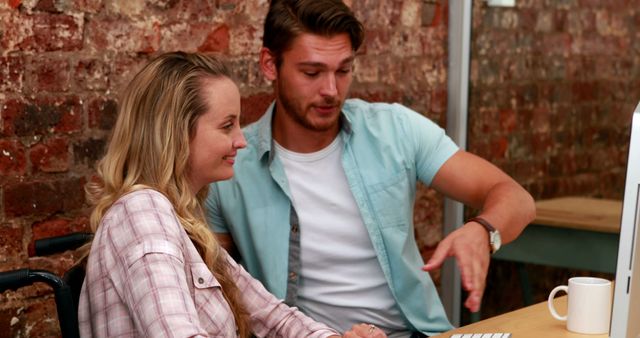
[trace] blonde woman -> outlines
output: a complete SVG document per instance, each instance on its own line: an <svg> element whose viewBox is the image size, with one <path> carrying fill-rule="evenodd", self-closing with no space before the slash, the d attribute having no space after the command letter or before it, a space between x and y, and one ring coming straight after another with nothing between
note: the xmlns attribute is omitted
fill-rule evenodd
<svg viewBox="0 0 640 338"><path fill-rule="evenodd" d="M104 157L98 164L97 179L87 185L87 193L95 208L91 216L91 226L95 234L89 254L79 308L80 336L109 337L248 337L252 334L259 336L310 337L336 337L336 332L323 324L315 322L294 308L289 308L270 294L240 266L235 263L219 245L204 220L202 203L207 194L207 183L232 178L235 155L246 143L239 126L240 96L227 68L220 60L210 56L177 52L164 54L152 61L137 74L124 93L115 127ZM376 333L375 328L362 324L347 332L347 336L368 336Z"/></svg>

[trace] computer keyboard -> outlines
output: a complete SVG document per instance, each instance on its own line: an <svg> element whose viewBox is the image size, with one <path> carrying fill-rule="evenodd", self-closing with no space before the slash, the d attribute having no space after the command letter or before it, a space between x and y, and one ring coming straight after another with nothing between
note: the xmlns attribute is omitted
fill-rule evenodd
<svg viewBox="0 0 640 338"><path fill-rule="evenodd" d="M511 333L466 333L464 334L454 334L450 337L452 338L511 338Z"/></svg>

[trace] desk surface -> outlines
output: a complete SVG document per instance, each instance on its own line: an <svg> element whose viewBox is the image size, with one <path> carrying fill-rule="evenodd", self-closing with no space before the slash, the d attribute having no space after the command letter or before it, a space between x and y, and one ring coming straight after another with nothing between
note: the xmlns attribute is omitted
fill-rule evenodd
<svg viewBox="0 0 640 338"><path fill-rule="evenodd" d="M536 201L537 216L533 223L543 225L601 232L619 233L620 222L622 207L622 202L618 200L600 199L584 197L573 196Z"/></svg>
<svg viewBox="0 0 640 338"><path fill-rule="evenodd" d="M608 338L608 334L596 335L590 335L574 333L566 330L566 322L560 321L553 318L549 312L546 301L540 303L484 320L437 335L431 338L447 338L456 333L495 333L499 332L512 333L512 338L537 338L544 337L567 338ZM567 296L562 296L554 300L557 311L561 314L566 313Z"/></svg>

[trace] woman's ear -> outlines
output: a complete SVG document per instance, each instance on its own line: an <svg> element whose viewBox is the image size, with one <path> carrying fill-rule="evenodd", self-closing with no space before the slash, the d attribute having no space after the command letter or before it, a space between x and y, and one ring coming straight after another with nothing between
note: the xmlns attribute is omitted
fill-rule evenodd
<svg viewBox="0 0 640 338"><path fill-rule="evenodd" d="M260 62L259 60L261 70L267 80L272 81L276 80L277 76L276 58L268 48L264 47L260 51Z"/></svg>

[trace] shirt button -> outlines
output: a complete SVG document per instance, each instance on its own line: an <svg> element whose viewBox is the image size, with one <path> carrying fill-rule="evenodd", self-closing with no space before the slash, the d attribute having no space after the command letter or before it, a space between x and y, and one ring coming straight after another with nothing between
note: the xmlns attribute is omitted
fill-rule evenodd
<svg viewBox="0 0 640 338"><path fill-rule="evenodd" d="M294 272L290 272L289 275L289 280L291 281L295 281L297 277L297 274Z"/></svg>
<svg viewBox="0 0 640 338"><path fill-rule="evenodd" d="M199 279L198 277L198 282L199 284L203 284L204 282L204 280L201 276Z"/></svg>

